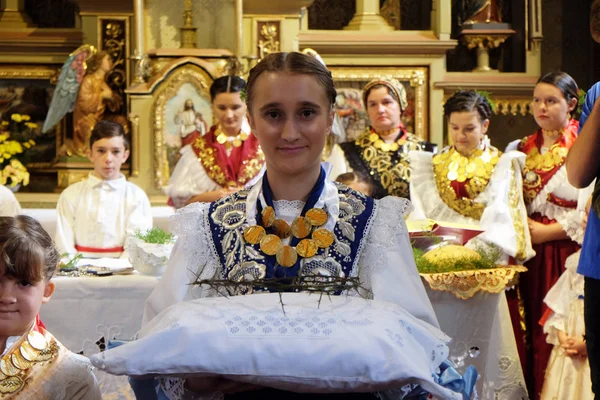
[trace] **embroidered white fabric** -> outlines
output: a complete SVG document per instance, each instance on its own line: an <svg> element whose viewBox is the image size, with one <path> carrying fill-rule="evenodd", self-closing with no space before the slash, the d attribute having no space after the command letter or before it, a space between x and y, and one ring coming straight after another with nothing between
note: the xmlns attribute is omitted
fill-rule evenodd
<svg viewBox="0 0 600 400"><path fill-rule="evenodd" d="M182 207L192 196L221 189L221 186L216 183L210 178L190 145L186 145L180 151L181 157L177 163L171 175L168 185L164 188L164 192L170 197L177 208Z"/></svg>
<svg viewBox="0 0 600 400"><path fill-rule="evenodd" d="M390 387L402 387L409 383L419 384L433 394L449 399L456 399L462 396L437 385L432 377L436 369L449 355L446 343L450 340L443 332L420 320L398 305L382 301L373 301L355 297L333 296L323 301L312 293L261 293L256 295L198 299L179 303L165 310L139 331L139 339L91 357L93 364L112 373L145 376L156 373L169 374L216 374L244 383L268 386L283 390L295 390L307 393L384 390ZM158 360L153 352L158 346L164 347L163 356ZM174 389L181 394L181 385L163 384L166 389ZM203 347L202 355L188 352L189 348ZM356 360L355 364L344 362L349 359Z"/></svg>
<svg viewBox="0 0 600 400"><path fill-rule="evenodd" d="M52 372L52 378L42 384L42 393L38 393L30 398L43 398L49 400L62 400L66 399L73 400L99 400L102 398L98 384L93 372L94 369L87 358L68 352Z"/></svg>
<svg viewBox="0 0 600 400"><path fill-rule="evenodd" d="M560 223L564 230L570 238L580 244L582 243L584 231L582 224L582 210L584 210L588 197L593 189L592 185L585 189L577 189L568 182L566 164L564 164L551 178L532 202L526 207L529 215L537 212ZM577 201L577 209L572 209L564 208L547 201L549 194L553 194L561 199L569 201ZM520 139L509 144L506 150L516 150ZM524 168L524 158L521 162L521 167Z"/></svg>
<svg viewBox="0 0 600 400"><path fill-rule="evenodd" d="M364 296L371 292L374 299L386 301L401 305L412 315L433 325L439 327L436 317L416 268L405 222L404 215L412 210L412 206L408 200L392 197L387 197L376 202L376 209L366 236L356 269L351 275L360 277ZM170 230L179 238L173 249L167 270L146 303L143 326L162 310L180 301L206 297L213 297L217 295L215 289L189 284L197 280L224 278L205 214L209 208L209 204L195 203L180 210L170 219ZM178 399L184 384L184 380L166 379L168 386L163 384L163 390L169 399ZM277 202L277 211L289 221L299 215L301 208L299 203L293 204Z"/></svg>
<svg viewBox="0 0 600 400"><path fill-rule="evenodd" d="M495 245L501 248L507 256L516 257L520 241L516 226L519 221L525 240L525 256L521 263L531 258L535 255L532 247L529 232L527 228L527 213L522 196L518 198L517 211L513 213L510 195L511 191L511 184L515 186L518 193L522 193L522 183L519 163L524 158L524 154L519 152L506 153L501 156L485 189L474 201L480 204L484 204L485 208L480 221L462 215L450 208L440 197L435 179L431 153L423 152L411 152L409 155L412 169L411 186L411 198L415 206L415 213L423 218L432 219L436 221L475 225L480 226L483 231L471 244L473 248L486 243ZM518 219L514 221L516 213Z"/></svg>
<svg viewBox="0 0 600 400"><path fill-rule="evenodd" d="M544 324L544 331L547 335L546 341L553 345L559 345L556 329L561 330L569 334L569 321L574 318L571 314L575 307L573 306L574 302L581 301L580 296L584 296L584 276L577 273L581 249L567 258L565 264L565 270L544 298L544 302L549 307L552 312ZM575 316L576 319L582 316Z"/></svg>
<svg viewBox="0 0 600 400"><path fill-rule="evenodd" d="M443 331L451 337L449 360L455 363L460 371L470 365L474 366L480 375L475 387L477 395L473 398L484 400L490 399L503 400L528 399L527 391L514 336L508 308L504 291L497 295L481 291L468 300L459 299L451 293L427 289L428 293L440 322Z"/></svg>

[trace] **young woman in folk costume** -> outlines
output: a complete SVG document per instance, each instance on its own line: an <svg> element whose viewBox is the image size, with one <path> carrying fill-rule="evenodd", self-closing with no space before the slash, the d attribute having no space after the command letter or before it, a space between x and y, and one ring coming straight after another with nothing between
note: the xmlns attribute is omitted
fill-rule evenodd
<svg viewBox="0 0 600 400"><path fill-rule="evenodd" d="M397 79L377 79L368 83L363 90L363 98L364 106L368 113L371 124L364 133L353 142L344 143L340 145L343 150L348 164L350 168L365 176L370 176L374 189L372 197L378 199L388 195L409 198L409 184L411 177L411 170L408 159L408 152L414 150L433 150L433 145L423 141L413 134L407 132L401 121L401 117L408 104L404 87Z"/></svg>
<svg viewBox="0 0 600 400"><path fill-rule="evenodd" d="M243 280L316 274L359 277L363 287L373 293L363 295L401 305L413 315L427 323L437 326L437 320L416 268L403 215L411 208L408 201L394 197L375 200L329 180L321 163L322 152L334 118L336 92L330 72L314 58L300 53L270 53L250 71L247 88L247 99L250 125L260 142L266 158L266 172L252 188L241 190L210 204L193 204L181 210L172 218L172 225L178 237L167 270L145 305L144 324L174 303L197 298L218 296L217 291L207 286L191 285L197 278ZM195 393L198 399L224 398L257 399L372 399L375 394L298 394L269 389L252 391L234 396L231 392L244 390L243 386L217 378L193 379L165 379L160 380L159 398L180 399ZM237 289L230 294L240 294Z"/></svg>
<svg viewBox="0 0 600 400"><path fill-rule="evenodd" d="M245 80L236 76L223 76L215 80L211 85L210 92L214 118L217 122L206 135L198 137L192 144L185 146L181 149L181 157L175 168L165 191L170 198L169 203L178 208L192 202L211 202L238 190L258 175L264 163L264 158L257 139L249 130L245 122L246 106L240 97L240 92L245 88Z"/></svg>
<svg viewBox="0 0 600 400"><path fill-rule="evenodd" d="M554 72L545 75L539 79L534 90L532 107L535 119L540 128L536 133L521 140L510 143L506 150L516 149L526 154L525 164L522 170L525 201L529 217L528 223L531 237L536 256L526 264L528 272L520 275L520 287L524 302L528 344L529 346L526 377L529 381L531 398L538 399L544 380L544 373L552 347L546 342L543 328L539 322L547 308L543 302L544 297L563 272L567 257L578 250L583 234L580 211L583 193L568 183L565 160L570 148L577 137L578 121L570 117L578 104L578 87L574 80L565 72Z"/></svg>
<svg viewBox="0 0 600 400"><path fill-rule="evenodd" d="M523 199L521 170L519 161L525 158L523 154L514 152L504 154L491 145L486 134L492 114L492 107L483 95L475 91L457 91L444 105L444 114L448 123L448 131L453 144L445 148L437 155L420 151L410 152L409 157L412 173L410 186L411 200L415 208L413 216L448 222L480 226L484 232L467 243L467 247L496 246L503 250L505 263L523 262L534 256L527 224L527 213ZM493 372L482 373L484 380L506 389L513 384L512 389L503 391L498 398L505 399L521 398L523 381L519 358L526 356L518 309L518 299L515 289L507 292L510 303L512 322L507 311L506 299L502 296L499 307L505 312L499 342L489 344L513 360L513 366L498 371L498 375L494 376ZM467 335L461 340L469 340Z"/></svg>

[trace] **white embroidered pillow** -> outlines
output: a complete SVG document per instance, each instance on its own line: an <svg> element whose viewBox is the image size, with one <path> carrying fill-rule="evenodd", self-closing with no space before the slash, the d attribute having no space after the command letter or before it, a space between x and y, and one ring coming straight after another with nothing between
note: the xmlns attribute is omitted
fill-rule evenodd
<svg viewBox="0 0 600 400"><path fill-rule="evenodd" d="M113 374L137 376L166 375L184 376L197 375L218 375L239 381L299 392L366 392L401 388L410 384L419 384L431 393L445 399L460 399L459 395L436 384L432 377L437 368L448 356L448 337L436 328L414 317L397 305L354 297L296 293L275 294L268 293L232 297L205 298L179 303L163 311L139 332L137 340L92 356L91 361L97 367Z"/></svg>

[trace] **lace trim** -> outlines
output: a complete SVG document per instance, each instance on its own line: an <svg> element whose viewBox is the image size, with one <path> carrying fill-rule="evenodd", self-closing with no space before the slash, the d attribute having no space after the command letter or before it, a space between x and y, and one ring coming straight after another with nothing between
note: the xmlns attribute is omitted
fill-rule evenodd
<svg viewBox="0 0 600 400"><path fill-rule="evenodd" d="M521 266L514 266L510 265L492 269L450 272L444 273L420 274L429 285L431 289L441 291L447 291L462 299L468 299L472 297L481 290L490 293L500 293L507 287L514 285L514 280L517 276L519 272L526 272L528 268Z"/></svg>
<svg viewBox="0 0 600 400"><path fill-rule="evenodd" d="M305 202L298 200L291 201L285 200L278 200L273 202L274 208L277 215L283 214L286 215L299 215L304 207Z"/></svg>

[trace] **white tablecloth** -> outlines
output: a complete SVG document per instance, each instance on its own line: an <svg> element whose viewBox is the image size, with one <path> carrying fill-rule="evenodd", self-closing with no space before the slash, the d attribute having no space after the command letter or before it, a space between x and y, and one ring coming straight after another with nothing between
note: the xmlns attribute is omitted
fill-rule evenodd
<svg viewBox="0 0 600 400"><path fill-rule="evenodd" d="M42 306L40 313L41 319L51 333L70 350L76 353L82 351L88 356L100 351L100 347L96 343L101 337L107 341L114 338L129 339L140 329L145 301L157 283L157 278L139 275L118 276L73 278L69 277L55 277L56 290L50 302ZM104 400L135 399L129 387L126 377L112 376L96 370L96 375L100 383Z"/></svg>
<svg viewBox="0 0 600 400"><path fill-rule="evenodd" d="M469 299L463 300L448 292L431 290L426 282L426 288L442 330L453 339L450 348L450 360L457 364L461 371L469 365L473 365L481 376L476 385L477 394L474 399L517 400L528 398L509 313L505 293L493 294L481 291Z"/></svg>

